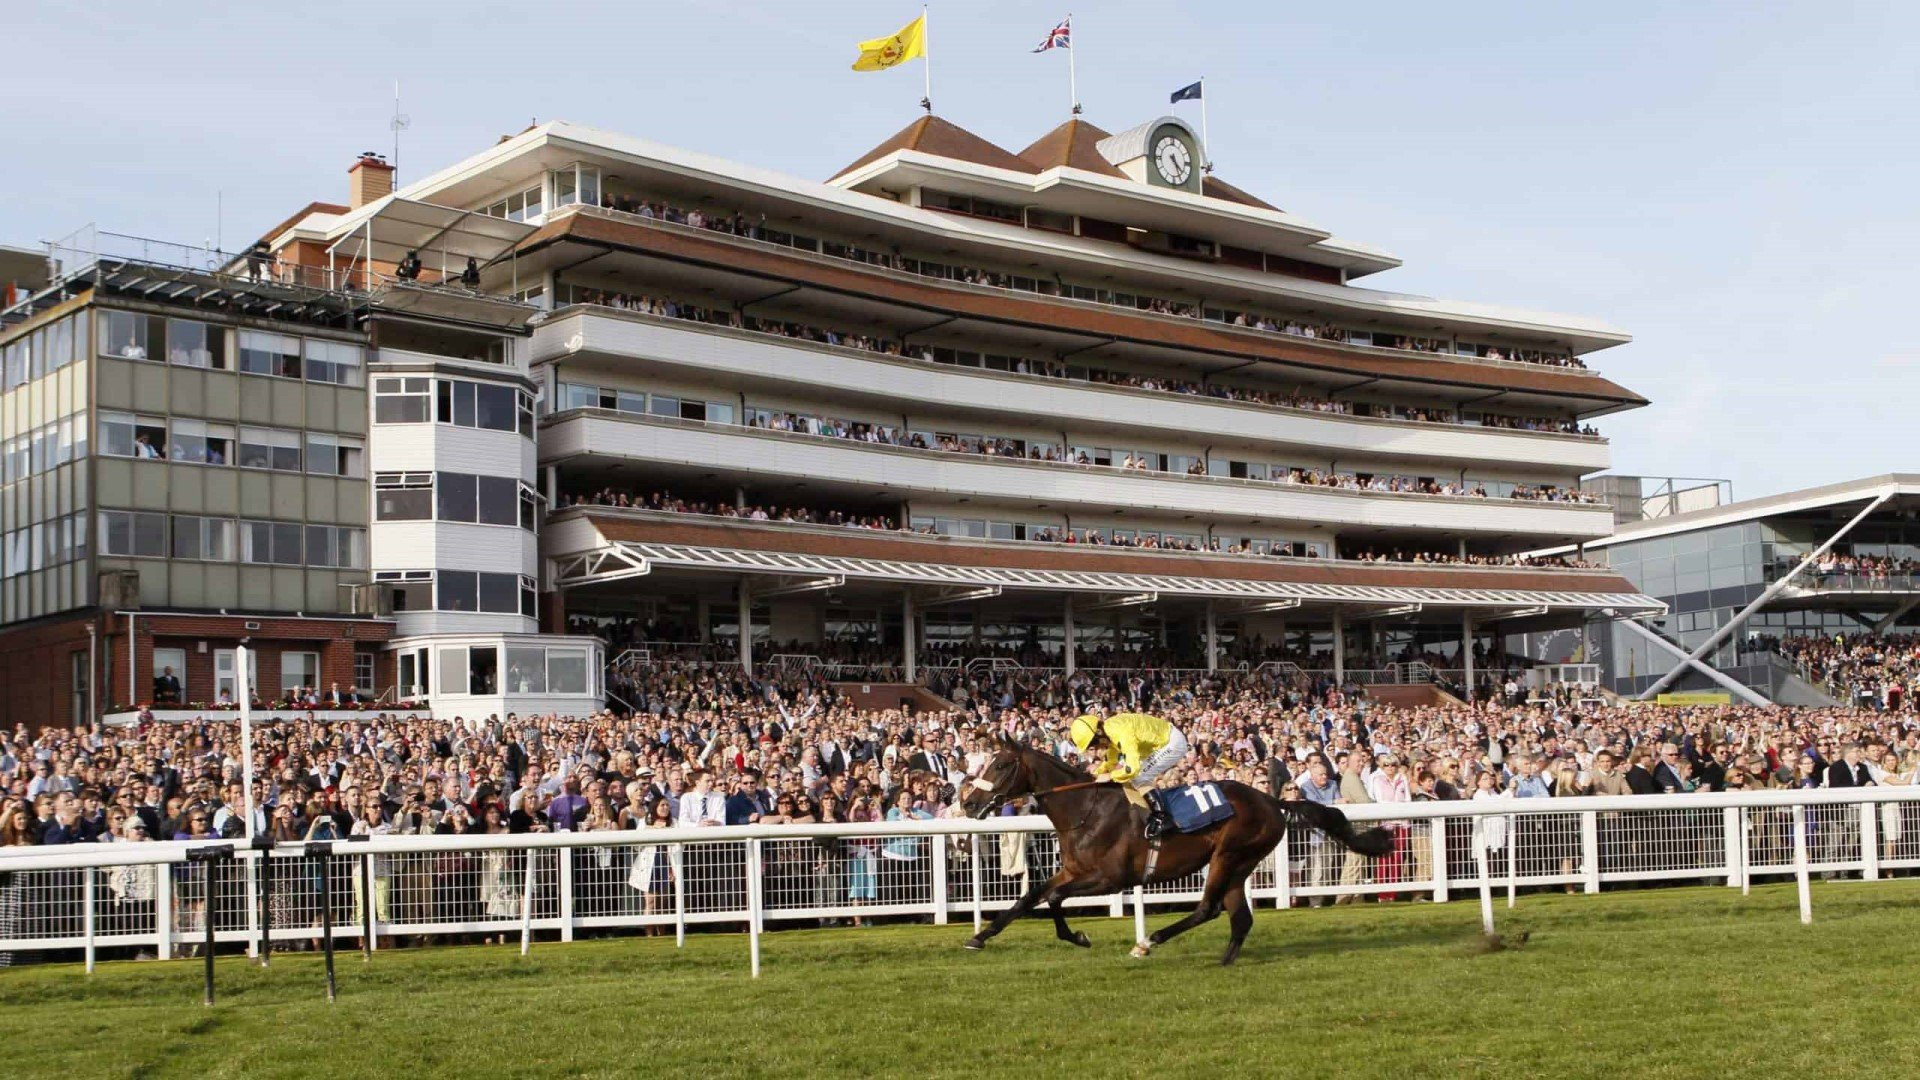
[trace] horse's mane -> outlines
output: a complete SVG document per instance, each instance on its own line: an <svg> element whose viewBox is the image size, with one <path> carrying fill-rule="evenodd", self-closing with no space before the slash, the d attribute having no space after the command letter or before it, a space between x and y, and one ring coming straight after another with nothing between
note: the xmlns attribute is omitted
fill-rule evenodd
<svg viewBox="0 0 1920 1080"><path fill-rule="evenodd" d="M1022 755L1030 755L1050 765L1053 769L1066 774L1075 782L1092 780L1092 773L1036 747L1026 744L1019 744Z"/></svg>

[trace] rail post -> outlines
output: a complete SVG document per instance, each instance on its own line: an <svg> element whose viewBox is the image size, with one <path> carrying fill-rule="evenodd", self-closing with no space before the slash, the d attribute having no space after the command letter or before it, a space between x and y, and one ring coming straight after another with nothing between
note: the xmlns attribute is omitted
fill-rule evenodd
<svg viewBox="0 0 1920 1080"><path fill-rule="evenodd" d="M157 865L155 886L156 955L161 961L172 958L172 943L174 912L173 907L173 863Z"/></svg>
<svg viewBox="0 0 1920 1080"><path fill-rule="evenodd" d="M1474 830L1473 841L1479 872L1478 888L1483 929L1483 933L1491 936L1494 932L1494 909L1492 897L1492 888L1486 837L1484 827Z"/></svg>
<svg viewBox="0 0 1920 1080"><path fill-rule="evenodd" d="M1794 863L1801 923L1810 924L1812 920L1806 837L1807 812L1805 805L1797 804L1792 807L1792 821L1794 833Z"/></svg>
<svg viewBox="0 0 1920 1080"><path fill-rule="evenodd" d="M986 834L977 833L972 835L971 852L971 881L973 929L977 933L983 928L983 890L982 851Z"/></svg>
<svg viewBox="0 0 1920 1080"><path fill-rule="evenodd" d="M578 849L565 848L556 849L560 927L560 941L565 942L574 941L574 878L573 873L574 855L576 851L588 851L592 849Z"/></svg>
<svg viewBox="0 0 1920 1080"><path fill-rule="evenodd" d="M370 962L375 945L375 885L373 871L373 855L363 854L360 861L360 875L363 916L361 922L363 962Z"/></svg>
<svg viewBox="0 0 1920 1080"><path fill-rule="evenodd" d="M1598 814L1594 811L1583 811L1580 816L1582 858L1583 862L1583 888L1586 893L1595 894L1601 891L1600 849L1598 835Z"/></svg>
<svg viewBox="0 0 1920 1080"><path fill-rule="evenodd" d="M1722 811L1724 861L1727 872L1727 887L1739 887L1741 883L1739 865L1742 860L1742 840L1741 821L1745 815L1744 808L1728 807Z"/></svg>
<svg viewBox="0 0 1920 1080"><path fill-rule="evenodd" d="M683 844L673 844L668 846L668 855L673 882L676 947L684 947L687 923L686 916L685 865Z"/></svg>
<svg viewBox="0 0 1920 1080"><path fill-rule="evenodd" d="M98 872L90 867L83 870L84 877L82 893L83 907L84 959L85 973L92 974L95 969L95 880Z"/></svg>
<svg viewBox="0 0 1920 1080"><path fill-rule="evenodd" d="M536 875L538 848L528 847L524 876L522 902L520 954L525 957L530 949L532 921L534 884Z"/></svg>
<svg viewBox="0 0 1920 1080"><path fill-rule="evenodd" d="M317 842L306 845L307 858L319 858L319 898L321 913L327 999L330 1004L336 999L336 983L331 884L332 872L332 848L330 843Z"/></svg>
<svg viewBox="0 0 1920 1080"><path fill-rule="evenodd" d="M1281 840L1272 854L1276 884L1275 897L1275 909L1285 910L1291 907L1293 896L1293 888L1291 877L1290 849L1292 840L1292 831L1288 830L1282 834ZM1307 848L1311 853L1312 845L1310 841Z"/></svg>
<svg viewBox="0 0 1920 1080"><path fill-rule="evenodd" d="M1880 863L1877 804L1870 802L1864 802L1858 805L1861 842L1862 881L1878 880Z"/></svg>
<svg viewBox="0 0 1920 1080"><path fill-rule="evenodd" d="M755 838L747 841L747 886L746 890L751 978L756 978L760 976L762 906L760 874L762 860L761 839Z"/></svg>
<svg viewBox="0 0 1920 1080"><path fill-rule="evenodd" d="M928 838L931 848L931 893L934 925L947 925L949 921L948 854L948 836L936 835Z"/></svg>
<svg viewBox="0 0 1920 1080"><path fill-rule="evenodd" d="M1448 818L1438 817L1429 820L1429 840L1431 844L1431 864L1433 868L1433 881L1432 900L1436 903L1447 902L1449 895L1450 873L1447 858L1447 828Z"/></svg>
<svg viewBox="0 0 1920 1080"><path fill-rule="evenodd" d="M272 853L274 842L271 837L255 837L253 843L256 852L255 856L249 863L256 887L257 913L255 919L258 931L258 960L262 967L269 966L271 947L271 920L270 895L272 887L273 866Z"/></svg>

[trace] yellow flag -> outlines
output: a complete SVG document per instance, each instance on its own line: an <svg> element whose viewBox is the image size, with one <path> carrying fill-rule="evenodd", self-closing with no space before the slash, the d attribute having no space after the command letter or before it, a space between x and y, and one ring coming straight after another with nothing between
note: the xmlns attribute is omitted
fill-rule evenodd
<svg viewBox="0 0 1920 1080"><path fill-rule="evenodd" d="M869 71L886 69L925 54L925 14L908 24L895 34L860 42L857 47L861 53L851 67L856 71Z"/></svg>

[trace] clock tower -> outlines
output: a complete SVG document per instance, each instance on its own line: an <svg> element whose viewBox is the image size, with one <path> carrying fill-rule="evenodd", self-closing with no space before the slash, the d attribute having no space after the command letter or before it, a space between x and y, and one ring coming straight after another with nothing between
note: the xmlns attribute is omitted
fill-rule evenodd
<svg viewBox="0 0 1920 1080"><path fill-rule="evenodd" d="M1166 116L1101 140L1097 145L1099 152L1128 177L1151 186L1172 188L1200 194L1205 150L1193 130L1176 117Z"/></svg>

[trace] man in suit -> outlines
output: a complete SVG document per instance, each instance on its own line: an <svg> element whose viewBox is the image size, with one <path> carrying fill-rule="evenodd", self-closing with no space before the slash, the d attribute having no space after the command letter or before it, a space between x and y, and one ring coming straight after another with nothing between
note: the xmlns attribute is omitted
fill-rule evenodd
<svg viewBox="0 0 1920 1080"><path fill-rule="evenodd" d="M1658 763L1653 767L1652 774L1657 790L1663 793L1685 793L1694 790L1690 767L1683 757L1678 743L1661 743Z"/></svg>
<svg viewBox="0 0 1920 1080"><path fill-rule="evenodd" d="M1866 766L1861 760L1861 751L1858 744L1848 743L1843 748L1842 760L1835 762L1828 766L1825 786L1833 788L1860 787L1871 786L1875 784Z"/></svg>
<svg viewBox="0 0 1920 1080"><path fill-rule="evenodd" d="M153 702L158 705L163 703L177 705L182 702L182 684L170 666L165 666L159 675L153 678Z"/></svg>

